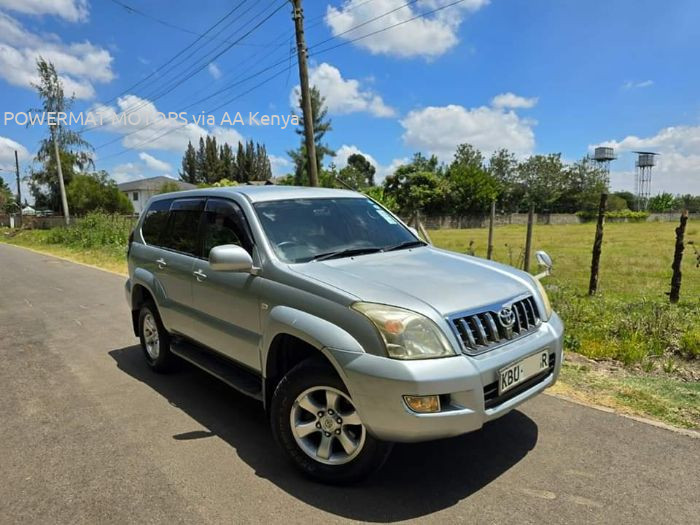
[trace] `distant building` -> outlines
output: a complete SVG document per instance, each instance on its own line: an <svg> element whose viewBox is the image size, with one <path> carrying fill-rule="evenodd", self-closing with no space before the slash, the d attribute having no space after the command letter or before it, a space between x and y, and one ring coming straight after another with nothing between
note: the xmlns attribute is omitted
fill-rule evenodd
<svg viewBox="0 0 700 525"><path fill-rule="evenodd" d="M174 183L178 185L181 190L193 189L197 187L192 184L180 181L164 176L149 178L126 182L118 185L118 189L125 194L132 204L134 209L134 213L140 214L149 198L156 194L158 194L166 183Z"/></svg>

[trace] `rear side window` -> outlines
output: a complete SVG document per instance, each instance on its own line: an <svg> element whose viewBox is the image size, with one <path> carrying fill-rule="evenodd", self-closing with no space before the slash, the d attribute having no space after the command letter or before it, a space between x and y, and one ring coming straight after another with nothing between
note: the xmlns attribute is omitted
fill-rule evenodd
<svg viewBox="0 0 700 525"><path fill-rule="evenodd" d="M168 225L162 245L165 248L189 255L199 256L198 230L199 224L205 201L204 199L180 199L174 201L170 209Z"/></svg>
<svg viewBox="0 0 700 525"><path fill-rule="evenodd" d="M172 203L172 198L165 200L160 200L153 202L147 211L141 229L143 238L147 244L159 246L162 244L162 237L165 231L168 219L169 210Z"/></svg>

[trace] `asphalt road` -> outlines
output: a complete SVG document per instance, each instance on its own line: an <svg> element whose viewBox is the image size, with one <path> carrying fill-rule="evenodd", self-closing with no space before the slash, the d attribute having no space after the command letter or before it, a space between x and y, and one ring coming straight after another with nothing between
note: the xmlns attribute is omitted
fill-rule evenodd
<svg viewBox="0 0 700 525"><path fill-rule="evenodd" d="M0 244L0 523L273 523L420 520L449 523L697 523L700 515L700 440L544 395L473 434L439 442L396 446L385 468L363 485L343 488L322 486L299 477L276 448L261 406L186 364L170 375L155 375L147 369L133 335L123 293L124 277Z"/></svg>

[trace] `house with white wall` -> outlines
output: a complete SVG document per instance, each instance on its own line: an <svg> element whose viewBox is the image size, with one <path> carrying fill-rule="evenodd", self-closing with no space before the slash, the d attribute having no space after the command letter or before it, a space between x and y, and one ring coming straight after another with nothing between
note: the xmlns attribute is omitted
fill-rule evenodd
<svg viewBox="0 0 700 525"><path fill-rule="evenodd" d="M177 180L164 176L157 176L118 184L118 189L127 196L133 206L135 214L140 214L145 206L149 198L161 192L161 190L166 183L174 183L178 185L181 190L194 189L195 185Z"/></svg>

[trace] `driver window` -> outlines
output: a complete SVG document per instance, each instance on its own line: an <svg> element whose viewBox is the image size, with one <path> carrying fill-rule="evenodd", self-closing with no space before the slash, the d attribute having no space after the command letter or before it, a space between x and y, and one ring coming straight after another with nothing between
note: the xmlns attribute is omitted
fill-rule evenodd
<svg viewBox="0 0 700 525"><path fill-rule="evenodd" d="M221 199L208 199L204 213L202 235L202 257L208 258L210 250L217 245L234 244L242 247L252 255L252 245L243 213L239 206L233 202Z"/></svg>

